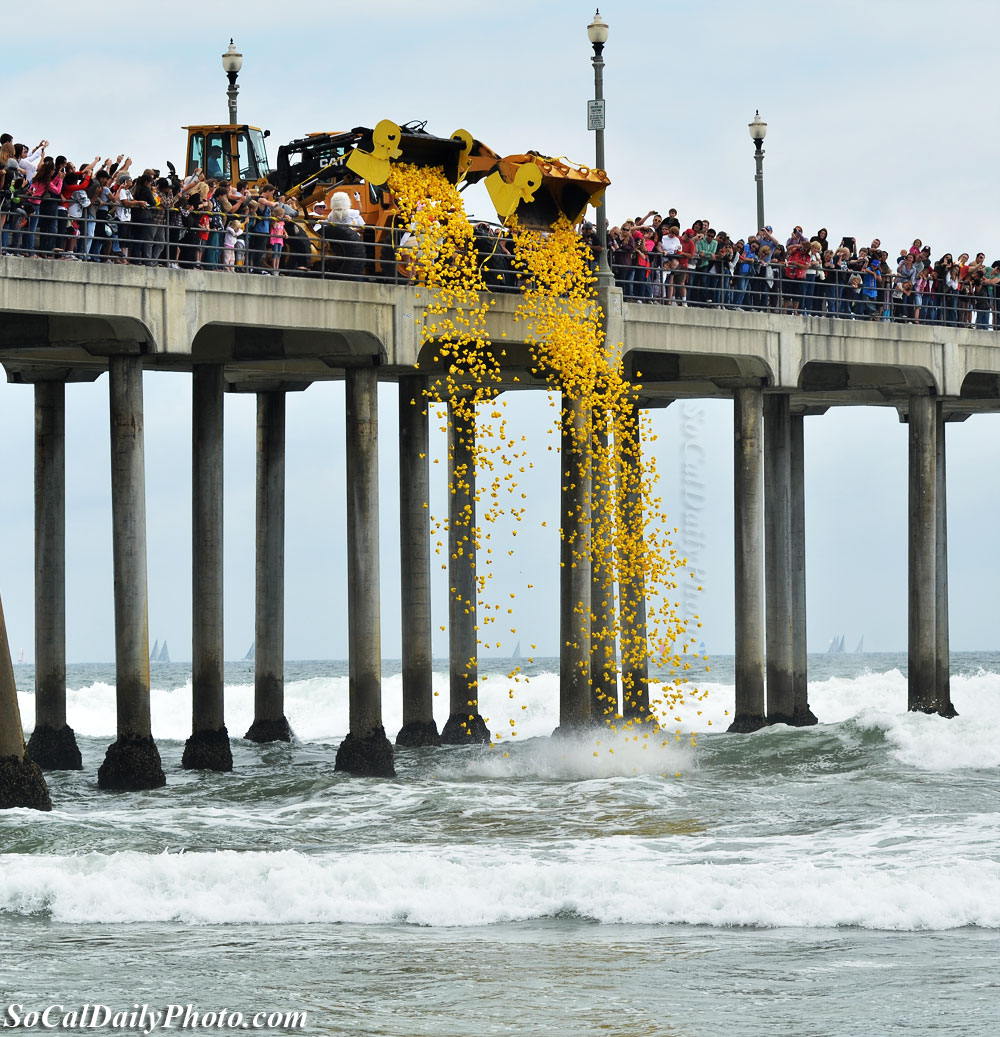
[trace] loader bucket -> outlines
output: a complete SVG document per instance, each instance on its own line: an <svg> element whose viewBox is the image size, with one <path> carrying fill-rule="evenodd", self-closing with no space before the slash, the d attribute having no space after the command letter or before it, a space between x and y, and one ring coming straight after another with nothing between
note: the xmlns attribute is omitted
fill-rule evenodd
<svg viewBox="0 0 1000 1037"><path fill-rule="evenodd" d="M441 166L450 182L455 183L459 180L459 162L463 144L458 140L438 137L424 131L421 124L408 124L401 127L398 139L398 147L402 154L391 160L423 167ZM363 153L370 153L376 150L374 132L371 128L359 127L351 131L358 135L356 148Z"/></svg>
<svg viewBox="0 0 1000 1037"><path fill-rule="evenodd" d="M575 225L582 218L588 204L597 204L610 181L605 171L571 164L563 159L551 158L534 153L507 156L500 161L498 168L503 180L510 185L515 185L518 170L527 164L534 164L541 172L541 182L530 200L521 199L515 210L518 221L524 226L537 227L551 227L562 215Z"/></svg>

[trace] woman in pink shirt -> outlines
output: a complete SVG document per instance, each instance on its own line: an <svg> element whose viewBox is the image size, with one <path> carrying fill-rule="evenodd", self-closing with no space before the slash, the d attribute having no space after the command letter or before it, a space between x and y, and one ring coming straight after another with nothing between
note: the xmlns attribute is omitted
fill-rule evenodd
<svg viewBox="0 0 1000 1037"><path fill-rule="evenodd" d="M38 253L52 255L58 241L58 229L57 212L61 199L65 166L55 167L54 161L48 157L41 162L29 189L29 197L37 207L38 217Z"/></svg>

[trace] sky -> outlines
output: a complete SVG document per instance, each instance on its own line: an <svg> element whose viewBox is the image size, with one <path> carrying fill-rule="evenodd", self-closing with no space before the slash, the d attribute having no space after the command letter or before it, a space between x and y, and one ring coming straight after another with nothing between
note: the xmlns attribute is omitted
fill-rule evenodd
<svg viewBox="0 0 1000 1037"><path fill-rule="evenodd" d="M766 220L784 237L796 223L898 250L920 236L933 250L1000 255L1000 212L991 206L1000 144L991 129L986 81L1000 18L1000 5L972 0L959 12L927 0L770 3L619 0L601 5L610 29L606 58L608 209L612 221L674 206L685 223L703 215L735 236L755 230L754 148L746 126L757 108L768 124L764 158ZM0 71L4 130L32 146L43 137L75 161L124 152L140 167L183 163L184 125L228 119L221 56L232 36L242 54L239 118L270 130L269 149L308 132L420 119L441 136L463 126L502 154L536 150L590 163L595 140L586 128L586 101L593 95L588 3L508 1L502 5L384 1L377 6L300 2L290 19L265 2L209 7L191 19L116 19L113 31L63 0L49 0L47 17L74 30L8 49ZM893 409L840 408L806 420L808 644L820 652L839 634L871 651L906 649L906 429ZM291 396L287 406L286 657L346 657L344 426L342 385L328 382ZM674 404L652 416L664 504L705 590L686 601L701 617L708 652L730 653L733 645L732 404L708 400ZM67 651L70 662L114 658L107 378L67 389ZM168 640L173 659L190 658L190 380L183 374L149 373L144 377L150 639ZM999 505L1000 416L982 415L948 427L951 640L953 651L996 648L993 595L1000 571L993 545ZM536 465L525 482L529 508L515 544L498 531L493 600L513 598L511 624L496 635L506 656L519 639L543 654L557 654L558 518L551 410L541 394L520 394L508 402L508 417L529 437ZM0 418L4 494L0 517L0 588L13 655L33 656L32 389L2 383ZM239 659L253 640L254 397L226 398L225 510L226 656ZM395 387L380 389L382 647L385 658L399 657L398 530ZM434 587L435 655L446 655L446 587L439 572ZM435 432L431 511L445 508L443 436ZM471 213L489 217L488 199L471 188L466 204ZM682 457L695 465L682 482Z"/></svg>

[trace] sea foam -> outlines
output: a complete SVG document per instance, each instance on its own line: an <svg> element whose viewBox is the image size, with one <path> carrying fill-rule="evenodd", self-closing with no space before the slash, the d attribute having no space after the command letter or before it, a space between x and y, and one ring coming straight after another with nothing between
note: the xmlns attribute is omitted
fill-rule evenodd
<svg viewBox="0 0 1000 1037"><path fill-rule="evenodd" d="M502 853L471 845L435 850L390 850L332 855L306 855L295 851L138 854L133 852L39 857L12 855L0 859L0 911L18 915L45 915L58 922L287 923L413 924L427 926L475 926L570 915L606 923L630 924L830 928L844 925L887 930L939 930L970 926L1000 928L1000 863L973 860L899 867L863 862L829 865L806 860L787 860L777 869L773 861L673 864L633 841L617 838L559 851L512 850Z"/></svg>

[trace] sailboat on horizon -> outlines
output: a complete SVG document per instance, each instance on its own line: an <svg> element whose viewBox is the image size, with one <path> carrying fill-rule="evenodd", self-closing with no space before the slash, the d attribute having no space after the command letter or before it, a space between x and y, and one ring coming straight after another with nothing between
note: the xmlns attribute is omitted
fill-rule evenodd
<svg viewBox="0 0 1000 1037"><path fill-rule="evenodd" d="M153 647L150 653L149 660L152 663L159 661L159 643L158 638L154 643Z"/></svg>
<svg viewBox="0 0 1000 1037"><path fill-rule="evenodd" d="M243 656L243 661L253 661L255 658L255 639L254 639L248 649L244 657Z"/></svg>

